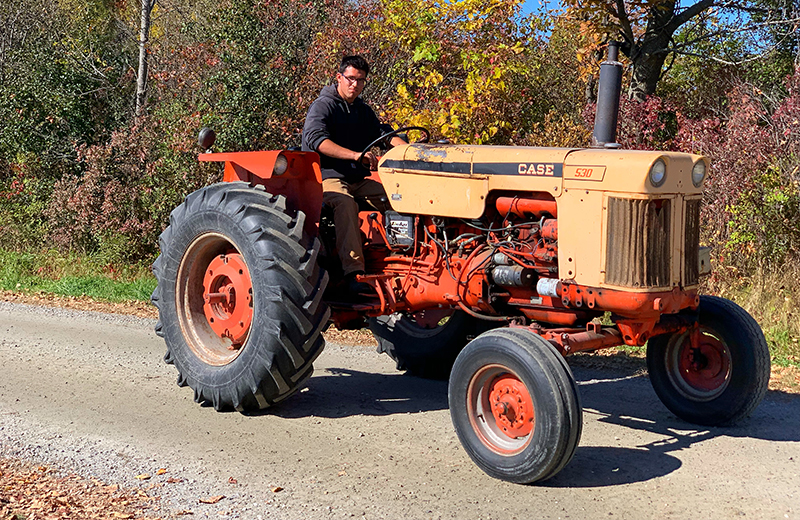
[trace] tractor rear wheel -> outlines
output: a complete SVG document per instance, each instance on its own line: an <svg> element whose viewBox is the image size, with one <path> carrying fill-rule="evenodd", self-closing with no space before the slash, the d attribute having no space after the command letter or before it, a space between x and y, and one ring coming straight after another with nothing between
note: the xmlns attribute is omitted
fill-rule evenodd
<svg viewBox="0 0 800 520"><path fill-rule="evenodd" d="M568 365L555 348L540 336L528 330L503 328L486 332L474 340L459 354L451 373L448 394L451 417L460 442L475 463L490 476L514 483L531 483L547 479L558 473L572 458L579 442L582 430L582 411L577 386Z"/></svg>
<svg viewBox="0 0 800 520"><path fill-rule="evenodd" d="M428 309L412 313L396 313L369 319L369 327L378 343L378 353L385 353L395 360L398 370L405 370L416 376L435 379L447 379L453 364L459 353L470 340L489 327L462 311L448 309Z"/></svg>
<svg viewBox="0 0 800 520"><path fill-rule="evenodd" d="M264 408L285 398L297 390L312 373L312 363L325 346L321 333L331 313L322 299L328 276L317 264L320 241L304 231L305 214L287 209L284 196L272 196L259 187L253 188L244 183L220 183L194 192L170 215L170 224L160 236L161 254L152 267L159 283L151 299L159 310L158 334L164 337L167 345L166 361L178 369L178 385L192 387L196 402L212 404L215 409L249 411Z"/></svg>
<svg viewBox="0 0 800 520"><path fill-rule="evenodd" d="M689 422L702 425L732 424L748 416L761 401L767 390L770 373L770 356L767 343L757 322L743 309L729 300L711 296L701 296L698 312L699 318L699 332L693 337L692 331L653 337L647 343L647 360L649 376L656 393L665 406L677 416Z"/></svg>

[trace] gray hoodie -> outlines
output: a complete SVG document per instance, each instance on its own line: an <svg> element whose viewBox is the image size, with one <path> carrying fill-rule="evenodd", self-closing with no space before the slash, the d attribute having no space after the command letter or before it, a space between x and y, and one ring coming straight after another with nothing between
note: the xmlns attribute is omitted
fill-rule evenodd
<svg viewBox="0 0 800 520"><path fill-rule="evenodd" d="M318 147L326 138L342 147L360 152L371 142L382 135L378 118L370 107L359 97L351 104L346 102L339 94L335 84L324 87L319 96L312 104L307 115L302 136L302 150L318 152ZM330 178L341 178L350 183L361 181L370 174L368 170L352 161L336 159L320 154L321 162L321 171L323 179Z"/></svg>

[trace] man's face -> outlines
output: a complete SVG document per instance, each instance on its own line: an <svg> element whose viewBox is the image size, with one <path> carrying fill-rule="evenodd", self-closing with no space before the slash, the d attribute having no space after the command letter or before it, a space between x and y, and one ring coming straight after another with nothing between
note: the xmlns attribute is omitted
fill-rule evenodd
<svg viewBox="0 0 800 520"><path fill-rule="evenodd" d="M351 103L360 95L364 88L366 83L366 73L363 71L350 66L345 69L344 73L337 73L336 77L338 85L337 88L339 95L349 103Z"/></svg>

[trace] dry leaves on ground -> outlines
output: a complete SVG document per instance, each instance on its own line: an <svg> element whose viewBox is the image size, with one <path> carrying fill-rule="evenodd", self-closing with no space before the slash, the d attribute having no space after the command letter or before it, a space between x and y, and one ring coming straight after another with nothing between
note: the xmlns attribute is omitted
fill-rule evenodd
<svg viewBox="0 0 800 520"><path fill-rule="evenodd" d="M124 490L115 485L109 486L95 479L88 480L75 475L61 476L46 466L32 467L15 460L0 459L0 520L60 520L64 519L77 520L92 520L149 518L142 515L142 511L147 509L154 499L139 490Z"/></svg>

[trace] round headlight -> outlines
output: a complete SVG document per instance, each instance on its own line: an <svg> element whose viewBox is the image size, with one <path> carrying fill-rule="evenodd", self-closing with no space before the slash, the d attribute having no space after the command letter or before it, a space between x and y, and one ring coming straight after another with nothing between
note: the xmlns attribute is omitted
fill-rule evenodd
<svg viewBox="0 0 800 520"><path fill-rule="evenodd" d="M699 188L702 184L707 172L705 161L699 159L694 165L692 171L692 181L695 187Z"/></svg>
<svg viewBox="0 0 800 520"><path fill-rule="evenodd" d="M666 178L666 165L663 159L658 159L652 166L649 173L649 179L651 183L654 187L660 187L664 182Z"/></svg>
<svg viewBox="0 0 800 520"><path fill-rule="evenodd" d="M288 162L287 158L283 155L278 155L275 161L273 169L273 174L278 176L283 174L287 171L288 167Z"/></svg>

